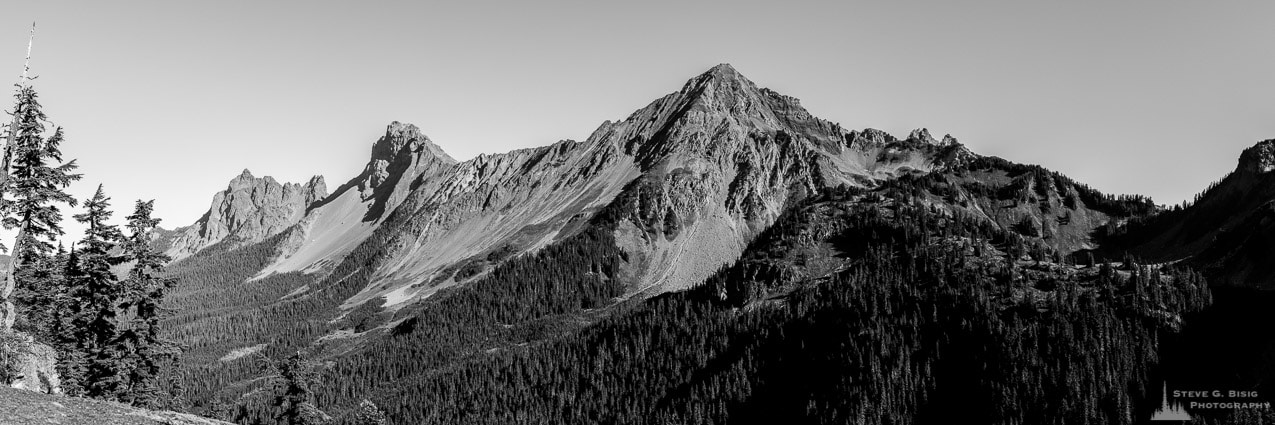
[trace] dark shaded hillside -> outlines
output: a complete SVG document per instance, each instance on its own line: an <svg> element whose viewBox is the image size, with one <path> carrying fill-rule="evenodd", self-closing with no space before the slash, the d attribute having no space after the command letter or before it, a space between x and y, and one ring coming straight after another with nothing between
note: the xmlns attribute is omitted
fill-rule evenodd
<svg viewBox="0 0 1275 425"><path fill-rule="evenodd" d="M1108 229L1102 234L1103 246L1099 254L1109 257L1118 257L1128 253L1155 261L1182 261L1207 273L1215 284L1275 290L1275 262L1269 261L1275 253L1275 172L1275 139L1260 142L1242 152L1235 170L1197 196L1194 202L1158 213L1136 218L1125 225Z"/></svg>
<svg viewBox="0 0 1275 425"><path fill-rule="evenodd" d="M1167 381L1171 389L1190 390L1256 390L1260 396L1253 399L1231 399L1239 401L1262 401L1275 403L1275 392L1269 391L1275 384L1275 333L1265 330L1266 324L1275 323L1275 293L1247 288L1217 287L1212 289L1214 304L1203 311L1184 315L1182 331L1164 339L1161 350L1162 363L1153 377ZM1238 423L1260 423L1256 419L1260 417L1270 424L1275 418L1275 410L1230 412L1225 410L1195 410L1194 414L1219 424ZM1161 398L1157 390L1148 397L1148 405L1155 405Z"/></svg>

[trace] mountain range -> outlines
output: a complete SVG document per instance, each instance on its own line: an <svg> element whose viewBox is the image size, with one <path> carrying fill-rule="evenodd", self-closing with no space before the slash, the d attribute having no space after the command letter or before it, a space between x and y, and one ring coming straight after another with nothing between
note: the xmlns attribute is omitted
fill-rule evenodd
<svg viewBox="0 0 1275 425"><path fill-rule="evenodd" d="M644 227L658 227L664 238L652 238L637 229L622 229L621 243L644 258L632 267L633 291L663 292L701 282L710 272L736 258L748 241L782 212L789 200L836 184L873 185L896 176L950 166L975 156L949 136L938 142L921 128L902 141L877 130L847 133L837 125L811 116L796 99L757 87L728 65L720 65L618 123L604 122L585 142L565 141L550 145L456 162L413 125L393 122L372 148L372 155L362 173L328 195L321 175L303 185L278 183L269 177L255 178L248 170L231 181L226 190L215 195L211 209L195 224L178 230L165 251L178 260L224 240L236 247L284 234L275 259L255 277L299 271L323 277L352 250L376 232L394 235L384 246L384 262L371 274L379 289L369 288L343 305L349 307L381 295L404 302L477 276L488 254L508 256L534 251L572 233L571 222L591 216L626 191L638 195L632 213ZM459 277L447 265L474 265ZM409 288L423 281L431 282L428 288Z"/></svg>
<svg viewBox="0 0 1275 425"><path fill-rule="evenodd" d="M1236 170L1187 205L1164 209L1142 196L1109 196L1056 172L972 152L950 135L936 138L923 128L900 138L876 129L850 130L812 115L794 98L761 88L724 63L616 122L605 121L586 139L456 161L412 124L393 122L373 145L363 172L329 191L321 175L299 185L243 172L214 196L208 212L191 225L159 233L155 244L175 259L168 269L180 282L168 303L167 335L188 347L181 376L198 413L246 423L269 415L252 357L302 351L326 365L318 405L339 419L364 397L378 402L396 423L753 423L765 418L800 423L941 423L941 411L975 403L984 422L1130 423L1154 395L1159 335L1174 334L1212 302L1208 288L1275 289L1275 269L1268 261L1275 229L1275 139L1262 142L1242 153ZM979 355L1024 363L978 377ZM1025 407L1060 395L1094 399L1046 408ZM1067 385L1027 389L1052 378ZM1103 341L1085 339L1089 331L1106 332ZM888 357L906 346L913 357ZM1070 322L1079 334L1058 330Z"/></svg>

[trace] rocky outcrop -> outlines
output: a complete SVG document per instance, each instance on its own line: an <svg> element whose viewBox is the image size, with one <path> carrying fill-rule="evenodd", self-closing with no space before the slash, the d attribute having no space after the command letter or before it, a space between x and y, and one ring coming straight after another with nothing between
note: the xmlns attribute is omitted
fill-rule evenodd
<svg viewBox="0 0 1275 425"><path fill-rule="evenodd" d="M1237 167L1238 172L1250 173L1257 174L1268 173L1275 169L1275 139L1270 139L1258 143L1251 147L1244 150L1239 157L1239 163Z"/></svg>
<svg viewBox="0 0 1275 425"><path fill-rule="evenodd" d="M311 205L318 201L323 200L328 194L326 184L323 176L317 175L311 178L306 184L302 186L303 192L302 194L307 205Z"/></svg>
<svg viewBox="0 0 1275 425"><path fill-rule="evenodd" d="M209 211L193 225L184 228L176 235L172 236L166 252L175 258L181 258L224 240L230 239L237 244L257 242L286 230L301 219L309 207L327 196L325 183L321 176L316 176L304 185L291 183L282 184L268 176L260 178L254 177L246 168L241 174L230 181L226 190L215 194Z"/></svg>
<svg viewBox="0 0 1275 425"><path fill-rule="evenodd" d="M919 143L932 144L936 144L939 142L932 137L927 129L922 128L920 129L916 129L911 132L908 137L907 140Z"/></svg>
<svg viewBox="0 0 1275 425"><path fill-rule="evenodd" d="M53 394L61 394L60 379L56 369L57 355L53 348L35 341L28 335L16 332L0 331L0 356L5 364L0 367L11 368L15 379L9 383L14 388Z"/></svg>
<svg viewBox="0 0 1275 425"><path fill-rule="evenodd" d="M417 126L394 121L387 126L386 133L373 145L371 157L363 173L357 178L359 189L364 199L373 201L369 209L367 220L379 219L385 212L393 210L409 193L420 177L434 174L447 167L454 165L456 161L444 152L426 136L422 134Z"/></svg>
<svg viewBox="0 0 1275 425"><path fill-rule="evenodd" d="M861 131L856 130L851 132L846 135L846 139L849 147L860 150L864 150L883 147L890 143L899 141L895 137L884 131L876 129L869 128Z"/></svg>

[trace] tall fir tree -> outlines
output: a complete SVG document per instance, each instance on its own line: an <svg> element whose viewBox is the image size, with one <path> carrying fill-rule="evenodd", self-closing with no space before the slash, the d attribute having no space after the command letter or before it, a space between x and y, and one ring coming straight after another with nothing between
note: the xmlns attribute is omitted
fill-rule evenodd
<svg viewBox="0 0 1275 425"><path fill-rule="evenodd" d="M49 279L36 279L35 273L22 271L24 265L32 265L48 259L55 247L51 243L64 233L60 225L62 215L57 204L76 205L75 199L64 191L71 182L81 179L81 175L73 173L77 166L74 160L63 163L60 147L64 137L62 129L58 126L46 139L45 134L47 118L40 107L35 90L27 85L19 85L8 142L4 151L3 174L0 183L0 208L4 215L2 222L5 229L17 229L17 236L10 252L11 258L3 285L0 285L0 329L11 329L18 315L10 301L15 292L38 293L51 292ZM49 310L49 305L30 305L27 310ZM42 301L41 297L32 295L31 300Z"/></svg>
<svg viewBox="0 0 1275 425"><path fill-rule="evenodd" d="M20 313L15 323L15 329L26 333L47 344L56 345L59 333L64 331L60 318L64 316L66 305L66 285L64 273L69 254L60 243L55 254L34 256L17 271L17 279L19 286L14 296Z"/></svg>
<svg viewBox="0 0 1275 425"><path fill-rule="evenodd" d="M119 309L129 319L126 324L122 324L119 336L115 342L119 352L125 357L128 369L125 378L125 389L122 401L140 406L156 408L167 407L173 394L162 386L161 373L166 366L172 366L181 350L174 342L163 340L160 333L161 303L166 292L175 285L175 278L163 277L165 265L171 258L154 250L151 245L151 237L160 220L152 217L153 201L139 201L135 205L134 212L127 217L129 234L122 244L125 260L132 263L127 279L122 282Z"/></svg>
<svg viewBox="0 0 1275 425"><path fill-rule="evenodd" d="M75 215L76 220L87 225L84 238L80 241L74 268L68 271L67 279L70 287L72 323L71 329L77 343L77 350L84 356L82 394L91 397L116 400L126 388L126 369L124 355L115 343L119 335L117 311L122 293L121 286L111 268L124 261L123 257L113 255L112 250L124 239L117 226L106 223L111 215L109 200L100 184L95 195L84 203L87 212Z"/></svg>
<svg viewBox="0 0 1275 425"><path fill-rule="evenodd" d="M52 324L53 345L59 353L56 366L63 390L66 394L74 396L83 395L86 364L86 357L81 350L83 346L79 338L83 335L75 327L80 324L81 303L79 297L83 294L75 286L81 274L79 270L79 256L74 243L63 262L62 281L64 292L60 295L59 309L62 313Z"/></svg>

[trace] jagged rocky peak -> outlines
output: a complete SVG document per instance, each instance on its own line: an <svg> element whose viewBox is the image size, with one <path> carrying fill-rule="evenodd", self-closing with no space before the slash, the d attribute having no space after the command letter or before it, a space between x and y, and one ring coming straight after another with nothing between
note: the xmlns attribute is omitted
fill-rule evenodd
<svg viewBox="0 0 1275 425"><path fill-rule="evenodd" d="M779 95L771 91L758 88L754 83L745 77L729 64L719 64L687 82L679 93L691 99L693 109L722 111L730 114L749 115L761 114L760 108L765 103L763 99L767 97L777 97L796 104L795 98Z"/></svg>
<svg viewBox="0 0 1275 425"><path fill-rule="evenodd" d="M397 156L406 152L424 152L440 158L444 158L451 162L456 162L425 135L421 133L420 129L413 124L394 121L387 125L385 134L373 145L371 160L386 160L391 161ZM404 148L409 148L405 152Z"/></svg>
<svg viewBox="0 0 1275 425"><path fill-rule="evenodd" d="M802 107L798 98L782 94L766 88L761 88L744 76L729 64L722 63L688 81L680 93L693 96L696 104L709 109L715 109L735 115L750 116L774 124L777 119L791 123L796 122L814 120L813 116Z"/></svg>
<svg viewBox="0 0 1275 425"><path fill-rule="evenodd" d="M1237 171L1258 174L1268 173L1275 170L1275 139L1269 139L1260 142L1253 146L1244 150L1240 156Z"/></svg>
<svg viewBox="0 0 1275 425"><path fill-rule="evenodd" d="M715 66L698 76L690 80L683 89L684 92L694 90L711 90L715 92L737 92L749 90L756 91L757 87L729 64L724 63Z"/></svg>
<svg viewBox="0 0 1275 425"><path fill-rule="evenodd" d="M249 242L259 241L282 231L300 220L309 206L327 196L326 184L321 176L314 176L306 184L290 183L280 183L270 176L256 178L249 169L245 169L230 181L226 189L215 194L209 210L195 225L180 229L169 247L170 255L183 256L233 236L240 241Z"/></svg>
<svg viewBox="0 0 1275 425"><path fill-rule="evenodd" d="M884 131L872 128L868 128L861 131L855 130L847 134L846 138L852 146L883 146L889 143L898 141L894 136Z"/></svg>
<svg viewBox="0 0 1275 425"><path fill-rule="evenodd" d="M308 205L327 196L326 187L321 176L312 177L305 185L293 183L281 184L269 176L257 178L246 168L240 175L231 180L226 190L216 194L202 233L207 237L220 238L230 235L235 235L246 239L257 240L278 232L300 219Z"/></svg>
<svg viewBox="0 0 1275 425"><path fill-rule="evenodd" d="M816 118L802 107L796 98L758 87L729 64L720 64L687 81L682 89L656 101L631 115L623 122L603 126L594 134L623 143L625 153L634 154L645 169L672 156L685 159L693 157L713 160L730 159L741 143L767 143L778 140L800 140L802 144L818 145L832 151L843 142L844 132L837 124ZM600 138L591 136L592 141Z"/></svg>
<svg viewBox="0 0 1275 425"><path fill-rule="evenodd" d="M239 175L230 181L226 190L218 194L227 197L236 192L248 192L248 196L242 199L258 206L270 206L278 201L287 202L300 201L303 206L321 200L327 196L327 189L323 177L319 175L313 176L306 184L288 183L280 183L270 176L266 176L259 178L254 177L250 170L245 168Z"/></svg>
<svg viewBox="0 0 1275 425"><path fill-rule="evenodd" d="M919 128L921 129L916 129L909 133L907 140L911 141L924 143L929 144L938 144L938 140L934 139L926 128Z"/></svg>
<svg viewBox="0 0 1275 425"><path fill-rule="evenodd" d="M417 126L393 120L387 127L385 134L374 143L371 158L363 173L356 178L360 195L363 200L372 200L366 220L380 219L386 212L393 210L410 192L413 184L425 176L434 174L442 169L456 165L457 161L448 155L421 132Z"/></svg>
<svg viewBox="0 0 1275 425"><path fill-rule="evenodd" d="M372 148L371 157L366 169L367 177L363 183L363 189L374 189L389 180L395 180L402 173L424 162L439 163L450 165L457 162L435 144L414 125L393 120L387 127L385 134L375 142Z"/></svg>
<svg viewBox="0 0 1275 425"><path fill-rule="evenodd" d="M319 201L327 197L328 193L325 181L323 175L315 175L305 184L304 188L306 189L305 193L308 204Z"/></svg>

